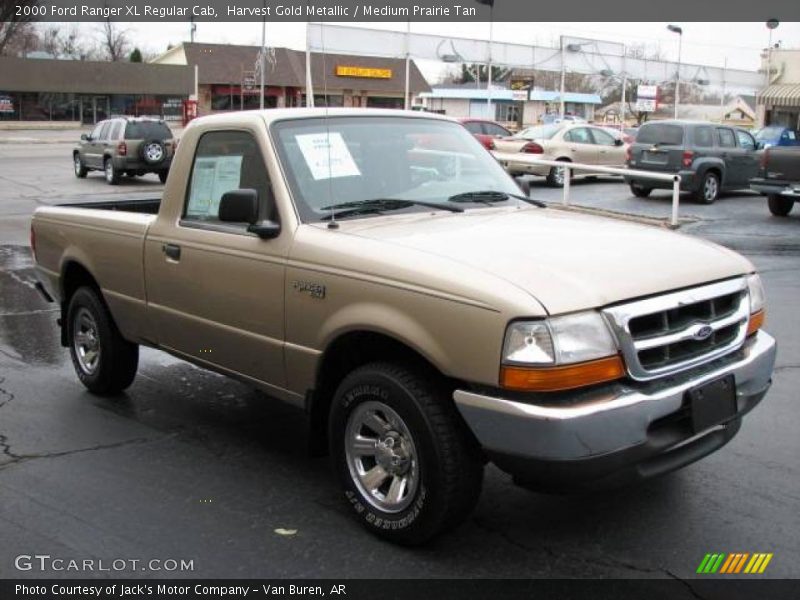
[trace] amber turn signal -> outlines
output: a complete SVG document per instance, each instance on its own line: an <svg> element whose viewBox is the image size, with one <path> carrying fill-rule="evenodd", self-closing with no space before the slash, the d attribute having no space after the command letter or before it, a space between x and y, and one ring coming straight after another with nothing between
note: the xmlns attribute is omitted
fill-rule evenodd
<svg viewBox="0 0 800 600"><path fill-rule="evenodd" d="M549 367L527 368L511 366L502 366L500 376L500 386L506 389L520 391L556 391L572 389L618 379L624 376L626 370L622 359L619 355L570 365Z"/></svg>
<svg viewBox="0 0 800 600"><path fill-rule="evenodd" d="M755 333L763 326L765 318L765 311L763 310L758 311L758 312L751 314L748 324L747 331L747 337Z"/></svg>

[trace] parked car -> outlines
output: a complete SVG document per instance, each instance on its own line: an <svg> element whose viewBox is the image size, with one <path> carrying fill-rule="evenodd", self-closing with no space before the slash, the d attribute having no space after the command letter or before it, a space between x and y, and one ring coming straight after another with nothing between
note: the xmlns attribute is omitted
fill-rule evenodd
<svg viewBox="0 0 800 600"><path fill-rule="evenodd" d="M611 167L624 167L626 157L624 144L620 138L615 137L604 128L577 123L555 123L553 124L530 127L511 137L495 141L495 148L498 152L526 154L549 160L572 162ZM565 169L534 164L503 158L502 162L511 176L530 174L545 177L548 184L555 187L564 186ZM596 175L600 172L581 171L572 173L576 177Z"/></svg>
<svg viewBox="0 0 800 600"><path fill-rule="evenodd" d="M513 133L501 125L492 121L478 119L466 118L459 120L467 129L471 133L480 141L483 146L489 150L495 149L494 140L511 136Z"/></svg>
<svg viewBox="0 0 800 600"><path fill-rule="evenodd" d="M759 157L756 141L752 135L743 129L700 121L664 120L644 123L639 129L635 142L629 146L627 165L632 168L659 172L678 173L681 177L681 190L690 192L697 201L706 204L713 203L723 191L749 188L749 180L757 173ZM672 183L633 176L625 176L625 180L630 186L631 192L638 197L647 197L654 188L671 189Z"/></svg>
<svg viewBox="0 0 800 600"><path fill-rule="evenodd" d="M767 126L754 133L756 140L761 148L768 148L774 146L800 146L800 131L782 126Z"/></svg>
<svg viewBox="0 0 800 600"><path fill-rule="evenodd" d="M635 138L635 134L633 135L627 133L625 129L623 129L607 126L601 125L597 125L609 133L616 138L622 140L624 144L629 144L633 142Z"/></svg>
<svg viewBox="0 0 800 600"><path fill-rule="evenodd" d="M787 216L791 211L796 200L800 199L800 146L789 147L773 146L764 150L762 154L758 176L750 180L750 188L768 197L768 207L771 213L776 216Z"/></svg>
<svg viewBox="0 0 800 600"><path fill-rule="evenodd" d="M90 134L82 134L80 143L74 148L72 153L75 176L84 179L90 170L103 170L107 183L117 185L124 174L130 177L140 176L149 173L156 173L162 183L166 181L176 143L170 129L164 121L150 118L132 117L114 117L98 123Z"/></svg>
<svg viewBox="0 0 800 600"><path fill-rule="evenodd" d="M776 351L774 339L762 330L765 302L761 282L750 261L725 248L660 229L598 217L551 210L519 193L515 183L462 125L435 115L387 110L289 108L215 115L196 119L185 129L163 198L39 207L32 217L31 240L40 293L59 304L62 345L68 347L78 379L94 394L116 394L130 386L136 376L140 346L151 346L267 391L264 402L283 400L307 411L315 450L328 448L350 512L370 532L397 543L421 543L465 520L479 498L485 462L490 460L525 484L572 490L616 485L666 473L704 457L730 441L770 386ZM451 139L433 149L419 141Z"/></svg>

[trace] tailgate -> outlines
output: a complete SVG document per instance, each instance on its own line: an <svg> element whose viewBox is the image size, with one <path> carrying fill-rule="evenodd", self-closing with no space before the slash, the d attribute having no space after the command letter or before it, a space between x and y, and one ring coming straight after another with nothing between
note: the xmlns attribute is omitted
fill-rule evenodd
<svg viewBox="0 0 800 600"><path fill-rule="evenodd" d="M774 147L765 150L766 156L765 158L766 168L765 178L792 182L795 186L800 185L800 147Z"/></svg>

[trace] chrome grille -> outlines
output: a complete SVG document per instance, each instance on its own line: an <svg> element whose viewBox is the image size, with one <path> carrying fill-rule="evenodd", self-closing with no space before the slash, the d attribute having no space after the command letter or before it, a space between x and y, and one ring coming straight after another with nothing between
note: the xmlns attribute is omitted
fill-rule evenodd
<svg viewBox="0 0 800 600"><path fill-rule="evenodd" d="M630 375L636 380L649 380L693 367L738 349L745 339L749 315L749 300L745 278L739 278L607 308L603 312L616 336Z"/></svg>

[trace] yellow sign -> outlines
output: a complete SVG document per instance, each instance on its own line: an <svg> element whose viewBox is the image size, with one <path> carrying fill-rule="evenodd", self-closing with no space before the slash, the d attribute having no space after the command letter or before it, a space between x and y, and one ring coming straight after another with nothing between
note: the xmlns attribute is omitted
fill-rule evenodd
<svg viewBox="0 0 800 600"><path fill-rule="evenodd" d="M383 79L392 79L392 69L360 67L356 66L336 65L336 75L342 77L376 78Z"/></svg>

